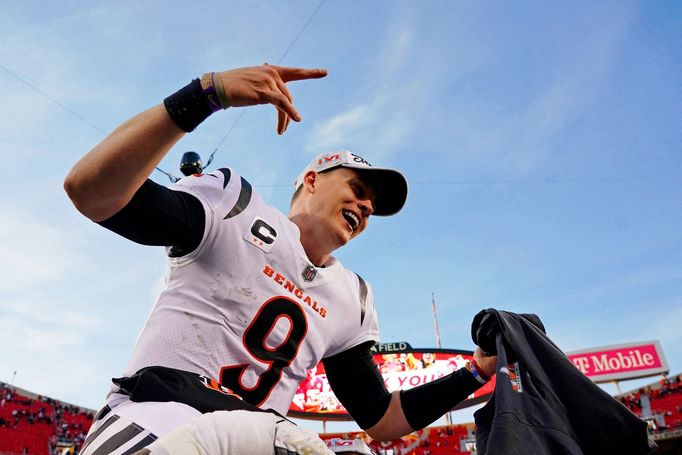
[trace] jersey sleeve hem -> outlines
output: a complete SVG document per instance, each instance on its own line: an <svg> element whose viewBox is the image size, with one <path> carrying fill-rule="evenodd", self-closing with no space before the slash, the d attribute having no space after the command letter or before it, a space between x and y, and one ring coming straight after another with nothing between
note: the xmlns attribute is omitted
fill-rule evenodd
<svg viewBox="0 0 682 455"><path fill-rule="evenodd" d="M187 254L179 257L168 257L168 260L172 263L178 265L182 265L190 263L197 259L200 256L206 245L213 229L213 222L215 214L204 195L200 192L191 187L185 186L175 186L173 190L187 193L197 198L202 204L206 216L203 235L200 243L194 250ZM169 250L167 247L167 253Z"/></svg>

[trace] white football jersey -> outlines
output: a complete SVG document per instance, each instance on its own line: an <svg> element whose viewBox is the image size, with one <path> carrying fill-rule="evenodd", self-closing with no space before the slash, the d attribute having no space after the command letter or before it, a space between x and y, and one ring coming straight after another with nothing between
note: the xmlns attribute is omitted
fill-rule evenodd
<svg viewBox="0 0 682 455"><path fill-rule="evenodd" d="M252 404L286 414L299 382L304 379L306 370L315 366L322 359L369 340L377 341L379 337L377 319L370 288L362 279L332 258L323 268L313 267L302 246L298 227L281 212L264 203L248 182L230 169L224 168L211 173L182 179L172 188L195 195L202 203L206 212L205 232L199 247L188 255L173 258L173 251L169 248L169 268L165 286L144 325L124 374L129 376L146 366L164 366L193 372L214 378Z"/></svg>

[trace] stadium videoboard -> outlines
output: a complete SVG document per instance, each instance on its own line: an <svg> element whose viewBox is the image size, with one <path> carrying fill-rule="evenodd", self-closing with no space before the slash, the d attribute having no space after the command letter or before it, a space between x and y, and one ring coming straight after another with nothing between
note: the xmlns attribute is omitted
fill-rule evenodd
<svg viewBox="0 0 682 455"><path fill-rule="evenodd" d="M435 380L465 366L467 361L472 358L473 351L442 349L413 349L407 342L376 344L373 349L373 357L378 366L389 391L409 389ZM321 362L316 368L309 370L307 378L301 382L290 407L288 415L292 417L322 420L353 420L331 390L324 370L324 366ZM487 400L494 391L494 379L458 405L454 409L464 408Z"/></svg>

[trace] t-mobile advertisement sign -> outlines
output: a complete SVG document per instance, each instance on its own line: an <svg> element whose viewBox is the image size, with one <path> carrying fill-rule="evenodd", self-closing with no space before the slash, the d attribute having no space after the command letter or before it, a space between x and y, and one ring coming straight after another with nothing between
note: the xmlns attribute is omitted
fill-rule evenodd
<svg viewBox="0 0 682 455"><path fill-rule="evenodd" d="M601 347L567 353L568 357L579 370L595 382L603 382L639 378L668 373L668 365L659 342L655 341L641 342Z"/></svg>

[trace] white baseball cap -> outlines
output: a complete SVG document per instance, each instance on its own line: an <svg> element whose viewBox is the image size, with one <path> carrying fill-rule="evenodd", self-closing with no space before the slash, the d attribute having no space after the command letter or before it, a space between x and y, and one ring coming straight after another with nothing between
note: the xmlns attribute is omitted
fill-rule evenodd
<svg viewBox="0 0 682 455"><path fill-rule="evenodd" d="M370 174L374 180L378 183L377 187L373 187L375 194L375 203L373 215L386 216L393 215L400 211L404 205L407 197L408 187L406 179L398 170L374 167L363 158L346 150L333 152L320 154L315 157L298 176L293 186L297 189L302 185L307 172L312 170L320 173L338 167L344 167L359 170L361 174Z"/></svg>

